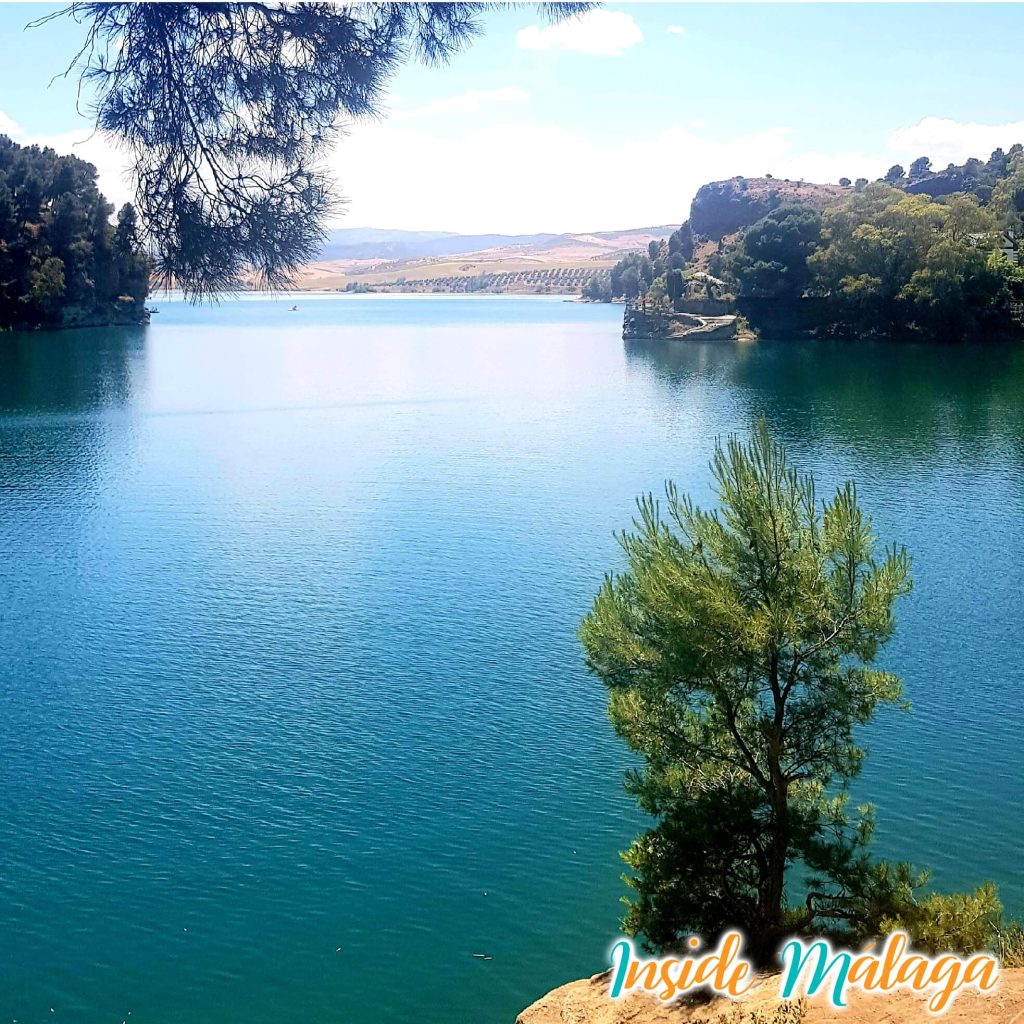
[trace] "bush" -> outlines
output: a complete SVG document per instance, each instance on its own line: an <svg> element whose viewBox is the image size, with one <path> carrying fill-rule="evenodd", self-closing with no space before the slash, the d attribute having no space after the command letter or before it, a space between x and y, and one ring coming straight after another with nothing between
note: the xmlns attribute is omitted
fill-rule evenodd
<svg viewBox="0 0 1024 1024"><path fill-rule="evenodd" d="M991 948L996 937L1002 908L995 885L987 882L972 893L930 894L919 902L913 902L895 916L885 918L881 923L881 933L886 934L899 930L908 934L915 948L933 954L948 952L971 953Z"/></svg>
<svg viewBox="0 0 1024 1024"><path fill-rule="evenodd" d="M998 957L1003 967L1010 968L1017 968L1024 967L1024 926L1018 922L1012 922L1008 924L1001 924L997 927L995 936L990 948Z"/></svg>

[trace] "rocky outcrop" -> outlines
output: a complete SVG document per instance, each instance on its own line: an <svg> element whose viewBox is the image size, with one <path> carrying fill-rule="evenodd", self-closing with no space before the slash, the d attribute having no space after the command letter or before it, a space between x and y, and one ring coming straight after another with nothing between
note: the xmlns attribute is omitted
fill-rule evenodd
<svg viewBox="0 0 1024 1024"><path fill-rule="evenodd" d="M737 334L737 319L735 315L707 317L696 314L669 312L630 306L624 312L623 335L624 340L644 339L665 340L685 340L701 341L734 339Z"/></svg>
<svg viewBox="0 0 1024 1024"><path fill-rule="evenodd" d="M760 178L737 178L707 183L698 190L691 204L689 224L694 235L709 239L720 239L757 222L772 210L782 205L795 204L821 209L842 197L846 190L839 186L764 177Z"/></svg>
<svg viewBox="0 0 1024 1024"><path fill-rule="evenodd" d="M635 994L613 1002L608 997L609 973L562 985L519 1014L515 1024L937 1024L1024 1024L1024 969L1003 970L999 988L989 996L968 992L959 995L948 1010L939 1017L928 1013L923 998L906 992L893 995L851 995L847 1009L833 1010L817 1000L809 1001L803 1011L790 1003L788 1007L777 1000L778 985L770 977L738 1004L724 999L667 1006L649 995Z"/></svg>

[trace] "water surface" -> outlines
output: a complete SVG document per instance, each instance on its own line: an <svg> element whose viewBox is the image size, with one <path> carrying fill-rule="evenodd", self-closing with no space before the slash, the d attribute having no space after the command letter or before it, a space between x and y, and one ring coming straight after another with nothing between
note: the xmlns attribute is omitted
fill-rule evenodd
<svg viewBox="0 0 1024 1024"><path fill-rule="evenodd" d="M0 1013L13 1020L174 1024L418 1021L422 1024L510 1024L517 1010L552 986L600 968L620 911L619 851L642 823L619 788L627 756L606 721L602 688L585 674L575 632L605 569L619 563L612 531L629 523L635 496L671 478L706 502L710 445L718 433L747 429L761 410L825 490L853 475L880 534L912 549L917 585L885 663L903 673L914 711L884 714L866 736L872 754L856 794L879 805L878 852L931 864L944 887L999 881L1010 910L1024 912L1020 681L1024 658L1017 636L1024 589L1024 353L1014 348L804 344L623 344L618 309L552 300L368 296L271 301L252 298L202 310L164 301L150 328L0 336L0 643Z"/></svg>

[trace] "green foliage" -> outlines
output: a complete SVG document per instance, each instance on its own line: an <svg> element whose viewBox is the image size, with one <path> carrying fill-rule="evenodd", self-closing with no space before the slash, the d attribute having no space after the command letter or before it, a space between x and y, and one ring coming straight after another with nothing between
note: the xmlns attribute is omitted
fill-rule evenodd
<svg viewBox="0 0 1024 1024"><path fill-rule="evenodd" d="M995 184L990 201L991 209L1005 233L1014 240L1024 237L1024 156L1018 154L1007 160L1007 173Z"/></svg>
<svg viewBox="0 0 1024 1024"><path fill-rule="evenodd" d="M851 333L891 335L903 331L921 331L932 337L958 338L987 331L1005 332L1013 327L1012 305L1020 293L1017 275L1009 262L993 254L998 236L996 216L969 196L959 195L937 203L923 195L910 195L878 182L855 192L823 214L820 248L806 261L810 272L809 293L828 299L832 326Z"/></svg>
<svg viewBox="0 0 1024 1024"><path fill-rule="evenodd" d="M931 160L925 155L914 160L911 164L909 169L908 176L911 180L918 180L924 177L930 172L931 166Z"/></svg>
<svg viewBox="0 0 1024 1024"><path fill-rule="evenodd" d="M678 255L684 264L692 259L694 251L694 235L689 221L685 221L675 232L670 235L668 242L669 256ZM673 269L679 269L682 264L680 266Z"/></svg>
<svg viewBox="0 0 1024 1024"><path fill-rule="evenodd" d="M998 956L1002 965L1008 968L1019 968L1024 967L1024 927L1018 922L1012 922L1007 924L1002 923L997 927L994 941L991 946L992 951Z"/></svg>
<svg viewBox="0 0 1024 1024"><path fill-rule="evenodd" d="M589 278L582 291L582 297L592 302L611 302L612 294L609 275L595 274Z"/></svg>
<svg viewBox="0 0 1024 1024"><path fill-rule="evenodd" d="M139 316L148 291L150 261L140 247L136 232L134 208L123 207L116 228L109 223L112 208L97 189L95 167L73 156L59 156L49 148L21 147L0 135L0 328L61 323L69 308L99 320L115 308L123 318L133 313L119 297L127 296Z"/></svg>
<svg viewBox="0 0 1024 1024"><path fill-rule="evenodd" d="M686 293L686 286L683 273L678 269L671 269L665 274L666 288L669 301L674 306L684 298Z"/></svg>
<svg viewBox="0 0 1024 1024"><path fill-rule="evenodd" d="M815 890L820 879L813 880L807 900L836 923L832 930L833 937L847 944L858 946L898 930L907 932L915 948L931 953L952 952L967 953L994 948L999 933L1002 907L995 885L985 883L972 893L940 893L927 890L930 875L906 863L872 862L864 857L851 862L841 891L824 894Z"/></svg>
<svg viewBox="0 0 1024 1024"><path fill-rule="evenodd" d="M810 207L784 206L775 209L745 232L738 246L725 261L726 271L736 282L738 295L760 298L798 298L802 296L808 283L807 259L817 246L821 231L821 215Z"/></svg>
<svg viewBox="0 0 1024 1024"><path fill-rule="evenodd" d="M946 894L931 893L918 900L910 900L880 922L878 933L884 935L897 930L905 931L910 937L915 948L933 954L951 951L969 953L989 949L994 938L1002 909L996 887L989 883L978 888L975 892Z"/></svg>
<svg viewBox="0 0 1024 1024"><path fill-rule="evenodd" d="M624 258L617 262L610 272L610 287L613 296L634 299L647 292L655 278L666 272L663 261L652 262L648 252L644 253L628 253Z"/></svg>
<svg viewBox="0 0 1024 1024"><path fill-rule="evenodd" d="M29 288L27 296L28 302L40 310L48 317L57 317L66 291L66 287L63 261L56 257L48 257L37 269L32 271L29 278Z"/></svg>
<svg viewBox="0 0 1024 1024"><path fill-rule="evenodd" d="M589 668L610 688L610 717L618 733L643 760L627 777L627 788L658 825L638 837L624 856L632 871L625 929L655 947L671 947L689 932L711 936L736 925L746 930L754 957L768 958L781 935L833 917L850 885L864 881L871 820L868 810L848 811L844 787L859 772L865 753L854 740L853 726L867 724L879 706L901 702L899 679L872 666L895 627L894 603L910 590L909 557L895 547L882 554L850 483L819 505L812 478L796 474L762 420L748 444L734 438L716 448L712 465L720 510L703 511L669 485L664 511L651 495L641 500L633 531L620 537L629 568L606 580L580 630ZM816 874L819 899L799 908L788 905L787 872L798 865Z"/></svg>
<svg viewBox="0 0 1024 1024"><path fill-rule="evenodd" d="M666 280L666 276L664 274L654 279L648 290L648 296L655 305L664 305L668 297L668 292Z"/></svg>

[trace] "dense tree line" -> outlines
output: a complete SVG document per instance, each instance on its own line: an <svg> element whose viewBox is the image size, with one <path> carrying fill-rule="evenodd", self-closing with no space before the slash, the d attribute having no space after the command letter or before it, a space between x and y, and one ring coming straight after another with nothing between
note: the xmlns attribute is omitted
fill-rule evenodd
<svg viewBox="0 0 1024 1024"><path fill-rule="evenodd" d="M882 182L860 188L822 214L797 207L779 208L747 230L724 264L740 305L755 322L764 300L818 300L809 308L792 307L798 326L812 326L820 332L866 336L923 333L930 337L955 338L1014 330L1017 305L1024 297L1024 269L1000 251L1001 219L993 208L981 206L973 195L957 194L935 201L923 194L908 194ZM774 324L782 307L777 302L770 311Z"/></svg>
<svg viewBox="0 0 1024 1024"><path fill-rule="evenodd" d="M1005 152L1001 147L994 150L987 161L976 158L970 158L960 165L950 163L943 169L936 171L927 155L915 159L906 170L900 164L893 165L882 179L887 183L901 188L913 194L926 194L934 198L959 192L974 194L982 203L987 203L999 182L1007 176L1011 168L1024 151L1024 146L1018 143Z"/></svg>
<svg viewBox="0 0 1024 1024"><path fill-rule="evenodd" d="M651 242L648 251L628 254L610 271L610 296L680 310L695 299L729 299L761 330L861 336L922 335L949 339L1019 333L1024 329L1024 273L1019 242L1024 239L1024 148L1015 145L1007 152L995 150L987 161L970 160L934 173L926 156L912 162L908 171L896 164L877 182L841 180L842 190L820 185L814 203L791 201L776 206L742 229L716 240L696 235L689 220L665 242ZM830 188L835 192L822 208L820 191ZM737 179L718 184L737 192Z"/></svg>
<svg viewBox="0 0 1024 1024"><path fill-rule="evenodd" d="M136 322L144 316L143 304L148 293L150 262L138 242L135 209L130 205L123 206L115 223L111 223L113 208L98 191L94 166L73 156L59 156L53 150L21 146L0 135L0 328L47 326L81 323Z"/></svg>
<svg viewBox="0 0 1024 1024"><path fill-rule="evenodd" d="M688 265L694 251L694 237L687 222L666 240L652 241L645 252L629 253L616 263L610 271L606 282L590 284L584 291L584 297L595 301L634 300L678 308L688 300L717 299L721 297L720 283L715 276Z"/></svg>

